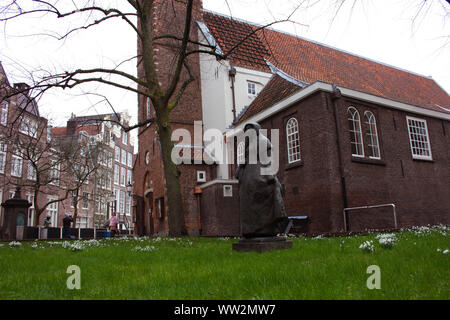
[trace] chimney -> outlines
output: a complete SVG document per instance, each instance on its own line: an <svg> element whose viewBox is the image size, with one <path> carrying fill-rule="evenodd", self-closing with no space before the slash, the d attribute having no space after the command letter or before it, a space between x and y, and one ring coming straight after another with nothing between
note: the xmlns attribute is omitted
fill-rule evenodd
<svg viewBox="0 0 450 320"><path fill-rule="evenodd" d="M14 89L15 89L20 92L26 95L28 95L30 87L28 84L24 83L14 83Z"/></svg>

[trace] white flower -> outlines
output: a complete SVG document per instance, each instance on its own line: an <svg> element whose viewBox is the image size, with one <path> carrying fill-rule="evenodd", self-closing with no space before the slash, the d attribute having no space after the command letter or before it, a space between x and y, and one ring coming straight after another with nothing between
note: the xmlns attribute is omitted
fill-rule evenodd
<svg viewBox="0 0 450 320"><path fill-rule="evenodd" d="M135 251L150 252L155 250L155 247L153 246L149 246L141 247L137 246L132 250Z"/></svg>
<svg viewBox="0 0 450 320"><path fill-rule="evenodd" d="M380 246L386 249L388 249L392 248L395 244L397 240L396 235L392 233L390 234L381 234L375 237L379 240L379 242Z"/></svg>
<svg viewBox="0 0 450 320"><path fill-rule="evenodd" d="M447 254L449 251L447 248L443 253L443 254Z"/></svg>
<svg viewBox="0 0 450 320"><path fill-rule="evenodd" d="M373 241L366 241L362 243L359 247L361 249L366 252L372 252L376 249L375 248L373 245Z"/></svg>
<svg viewBox="0 0 450 320"><path fill-rule="evenodd" d="M18 247L22 245L20 242L13 241L9 243L9 246L12 247Z"/></svg>
<svg viewBox="0 0 450 320"><path fill-rule="evenodd" d="M441 249L439 248L438 247L437 252L441 252Z"/></svg>

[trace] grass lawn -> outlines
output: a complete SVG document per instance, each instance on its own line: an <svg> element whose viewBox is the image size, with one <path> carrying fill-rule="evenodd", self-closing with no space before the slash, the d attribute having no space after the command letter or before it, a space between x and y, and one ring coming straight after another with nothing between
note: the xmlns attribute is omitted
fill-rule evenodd
<svg viewBox="0 0 450 320"><path fill-rule="evenodd" d="M450 254L444 251L450 248L448 227L437 227L403 231L395 234L397 240L391 249L383 249L375 235L327 238L292 238L293 249L261 253L249 253L233 252L230 246L238 239L204 238L160 238L57 242L24 242L16 248L5 242L0 244L0 299L296 299L450 299ZM69 276L66 272L69 265L78 265L81 271L81 289L69 290L65 284ZM369 290L366 285L367 278L372 275L366 272L369 265L379 265L381 273L381 289ZM365 252L358 246L371 239L375 248L374 252ZM81 242L81 250L76 249Z"/></svg>

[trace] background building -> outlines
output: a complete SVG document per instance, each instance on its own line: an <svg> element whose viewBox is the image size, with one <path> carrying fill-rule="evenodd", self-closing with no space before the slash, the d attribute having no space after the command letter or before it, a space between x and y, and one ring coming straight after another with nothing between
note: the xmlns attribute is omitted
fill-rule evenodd
<svg viewBox="0 0 450 320"><path fill-rule="evenodd" d="M134 146L129 134L123 130L121 125L125 126L129 125L130 116L126 113L119 113L76 117L74 114L67 122L67 127L52 128L51 131L54 139L61 141L77 141L81 149L85 149L84 153L90 156L95 167L95 171L78 193L74 192L68 199L61 203L66 212L79 214L78 226L91 228L103 226L109 218L113 209L119 214L120 229L133 231L134 227L133 218L131 214L131 185L133 181L132 171Z"/></svg>

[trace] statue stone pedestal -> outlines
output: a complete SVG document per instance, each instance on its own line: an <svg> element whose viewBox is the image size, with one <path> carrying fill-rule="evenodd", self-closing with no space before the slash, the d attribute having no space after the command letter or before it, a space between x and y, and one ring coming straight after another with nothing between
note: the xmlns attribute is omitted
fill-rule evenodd
<svg viewBox="0 0 450 320"><path fill-rule="evenodd" d="M239 251L244 252L255 251L261 253L267 251L273 250L288 249L292 248L293 244L292 241L287 241L285 237L279 237L268 237L246 238L242 238L238 243L233 243L232 247L234 251Z"/></svg>

